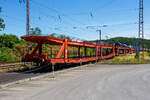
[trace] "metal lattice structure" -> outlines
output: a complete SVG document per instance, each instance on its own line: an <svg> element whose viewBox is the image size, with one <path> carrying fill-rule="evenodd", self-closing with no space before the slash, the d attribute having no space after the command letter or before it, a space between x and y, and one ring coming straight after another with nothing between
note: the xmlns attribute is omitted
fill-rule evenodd
<svg viewBox="0 0 150 100"><path fill-rule="evenodd" d="M140 0L139 3L139 38L142 38L143 40L144 36L144 22L143 17L144 19L143 14L143 0Z"/></svg>
<svg viewBox="0 0 150 100"><path fill-rule="evenodd" d="M144 19L143 12L143 8L144 4L143 6L143 0L139 0L139 27L138 34L138 38L143 40L144 38ZM139 57L139 53L141 50L141 45L143 47L142 50L143 48L142 52L143 50L142 58L144 58L144 49L143 44L141 44L138 40L136 44L137 46L137 47L136 51L137 49L136 53L136 57Z"/></svg>

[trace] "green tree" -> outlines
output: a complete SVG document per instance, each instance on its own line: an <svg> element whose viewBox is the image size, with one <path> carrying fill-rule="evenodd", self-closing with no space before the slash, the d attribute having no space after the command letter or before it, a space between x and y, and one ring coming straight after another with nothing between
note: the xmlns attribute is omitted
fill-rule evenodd
<svg viewBox="0 0 150 100"><path fill-rule="evenodd" d="M1 18L0 19L0 31L4 30L5 28L4 20ZM2 10L2 9L0 6L0 14Z"/></svg>
<svg viewBox="0 0 150 100"><path fill-rule="evenodd" d="M38 27L34 28L31 28L30 33L30 35L34 36L38 36L42 35L42 32L40 28Z"/></svg>
<svg viewBox="0 0 150 100"><path fill-rule="evenodd" d="M20 41L16 35L9 35L3 34L5 35L0 35L0 48L5 47L10 48L14 48L14 46L16 43L20 43Z"/></svg>
<svg viewBox="0 0 150 100"><path fill-rule="evenodd" d="M26 54L26 43L27 45L26 41L19 39L16 35L12 35L2 34L4 35L0 35L0 62L6 62L19 61L21 56L25 56L23 55Z"/></svg>
<svg viewBox="0 0 150 100"><path fill-rule="evenodd" d="M107 39L109 40L104 40L104 43L108 43L108 44L112 45L119 42L124 44L134 46L135 47L136 46L136 42L139 41L142 48L144 45L144 48L150 48L150 40L145 39L141 40L143 39L134 38L120 37L114 37L116 38Z"/></svg>
<svg viewBox="0 0 150 100"><path fill-rule="evenodd" d="M55 38L63 39L68 38L66 39L71 40L71 37L63 35L60 35Z"/></svg>
<svg viewBox="0 0 150 100"><path fill-rule="evenodd" d="M3 47L1 48L0 49L0 62L8 62L19 61L19 57L17 57L17 56L13 54L12 49L4 47Z"/></svg>

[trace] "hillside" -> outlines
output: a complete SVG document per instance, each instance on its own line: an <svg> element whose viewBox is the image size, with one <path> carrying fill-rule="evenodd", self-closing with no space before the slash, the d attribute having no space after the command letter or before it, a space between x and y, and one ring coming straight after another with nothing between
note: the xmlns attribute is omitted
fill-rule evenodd
<svg viewBox="0 0 150 100"><path fill-rule="evenodd" d="M108 44L113 45L113 44L118 42L123 43L129 45L136 46L136 42L139 41L142 47L142 44L144 44L144 48L149 48L150 50L150 40L146 39L142 40L142 39L133 38L121 37L114 37L116 38L112 38L107 40L103 40L104 44ZM98 41L97 39L96 41Z"/></svg>

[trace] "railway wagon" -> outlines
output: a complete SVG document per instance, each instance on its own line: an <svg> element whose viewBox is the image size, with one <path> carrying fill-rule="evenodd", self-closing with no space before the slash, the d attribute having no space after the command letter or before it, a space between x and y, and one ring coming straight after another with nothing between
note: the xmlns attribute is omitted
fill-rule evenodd
<svg viewBox="0 0 150 100"><path fill-rule="evenodd" d="M66 63L80 63L92 61L96 61L104 59L111 58L115 56L119 56L133 53L135 52L135 48L125 47L120 46L102 45L88 43L82 42L72 41L67 39L61 39L55 38L48 36L22 36L21 38L30 43L35 43L37 44L31 53L26 54L24 58L24 61L28 61L30 62L32 61L36 63L44 64L57 63L61 64ZM51 45L60 46L60 48L56 56L54 57L50 55L46 54L48 53L43 52L43 45L47 44L45 45ZM75 48L76 48L76 53L74 54L70 54L69 49L70 47ZM91 51L91 53L87 53L89 52L90 49ZM52 49L51 51L48 52L52 52ZM83 51L85 52L82 52ZM70 56L71 55L73 56Z"/></svg>

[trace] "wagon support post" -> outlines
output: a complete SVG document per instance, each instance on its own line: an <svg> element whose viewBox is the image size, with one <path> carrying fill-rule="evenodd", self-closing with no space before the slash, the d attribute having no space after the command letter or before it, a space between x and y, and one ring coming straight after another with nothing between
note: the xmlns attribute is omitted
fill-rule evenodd
<svg viewBox="0 0 150 100"><path fill-rule="evenodd" d="M79 45L78 50L78 57L80 58L81 57L80 54L80 49L81 47Z"/></svg>
<svg viewBox="0 0 150 100"><path fill-rule="evenodd" d="M35 54L40 47L40 44L38 44L35 48L31 54Z"/></svg>
<svg viewBox="0 0 150 100"><path fill-rule="evenodd" d="M42 50L43 52L42 48L42 44L39 44L39 54L42 54Z"/></svg>
<svg viewBox="0 0 150 100"><path fill-rule="evenodd" d="M84 47L84 56L87 57L87 47Z"/></svg>
<svg viewBox="0 0 150 100"><path fill-rule="evenodd" d="M117 56L119 56L120 52L120 48L118 46L117 48Z"/></svg>
<svg viewBox="0 0 150 100"><path fill-rule="evenodd" d="M68 39L67 38L63 41L65 42L65 45L64 48L65 46L64 51L64 59L67 64L68 60Z"/></svg>
<svg viewBox="0 0 150 100"><path fill-rule="evenodd" d="M112 48L113 54L114 57L115 55L115 47Z"/></svg>
<svg viewBox="0 0 150 100"><path fill-rule="evenodd" d="M98 46L96 46L96 51L95 49L96 54L95 52L96 56L96 63L98 60Z"/></svg>
<svg viewBox="0 0 150 100"><path fill-rule="evenodd" d="M103 59L103 47L101 47L101 59Z"/></svg>

